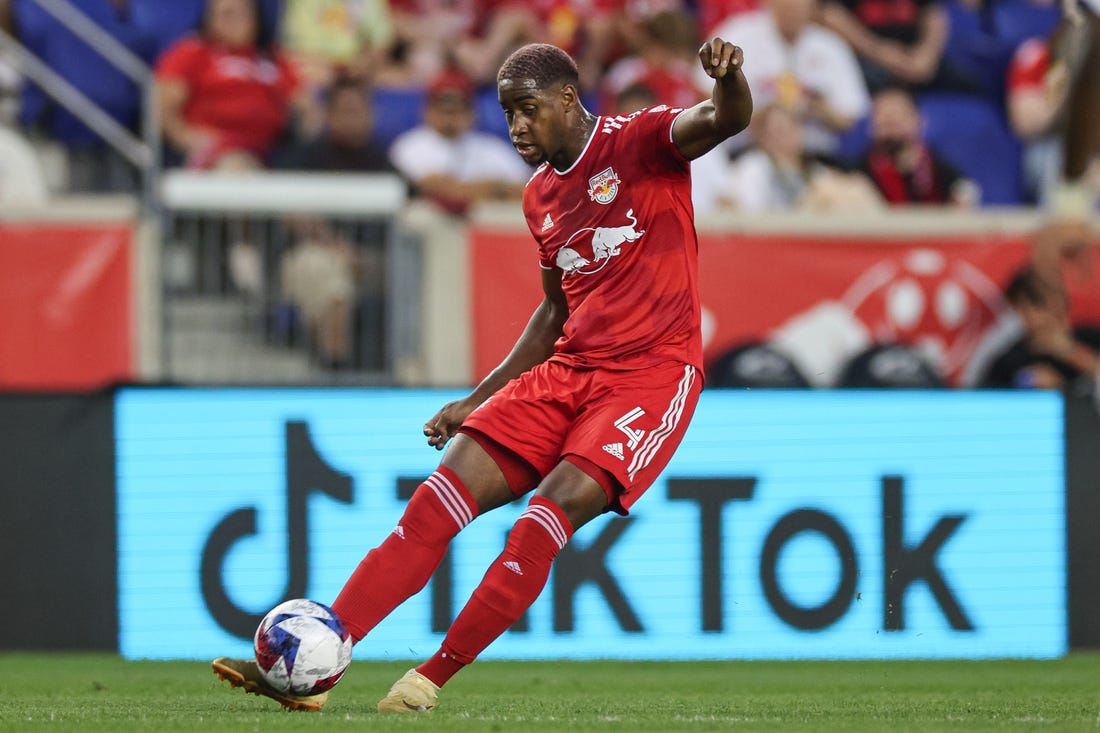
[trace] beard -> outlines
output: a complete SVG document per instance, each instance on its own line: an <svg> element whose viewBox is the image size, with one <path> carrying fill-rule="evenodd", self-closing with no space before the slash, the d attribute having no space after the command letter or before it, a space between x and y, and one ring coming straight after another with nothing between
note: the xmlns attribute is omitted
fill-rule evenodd
<svg viewBox="0 0 1100 733"><path fill-rule="evenodd" d="M875 141L875 146L884 153L892 157L897 156L908 145L908 141L903 138L897 137L883 137Z"/></svg>

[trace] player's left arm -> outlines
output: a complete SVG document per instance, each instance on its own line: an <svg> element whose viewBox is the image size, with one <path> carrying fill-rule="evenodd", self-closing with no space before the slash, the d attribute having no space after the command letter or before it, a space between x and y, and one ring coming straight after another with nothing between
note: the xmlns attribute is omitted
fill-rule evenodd
<svg viewBox="0 0 1100 733"><path fill-rule="evenodd" d="M704 70L714 81L711 98L700 103L682 113L674 122L672 130L672 140L683 155L689 159L698 158L749 125L753 107L750 90L741 68L743 63L743 53L740 47L716 37L703 45L699 51L699 59Z"/></svg>
<svg viewBox="0 0 1100 733"><path fill-rule="evenodd" d="M562 336L565 322L569 314L568 304L561 284L562 270L556 267L542 270L543 300L533 313L526 327L506 358L482 380L474 390L464 398L448 403L425 424L423 430L429 444L439 450L444 447L470 413L511 380L550 358L557 340Z"/></svg>

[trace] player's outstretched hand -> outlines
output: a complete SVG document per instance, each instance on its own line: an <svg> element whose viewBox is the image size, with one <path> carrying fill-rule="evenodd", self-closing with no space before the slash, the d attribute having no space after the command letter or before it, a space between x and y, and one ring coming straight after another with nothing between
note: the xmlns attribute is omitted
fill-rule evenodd
<svg viewBox="0 0 1100 733"><path fill-rule="evenodd" d="M741 48L720 38L716 37L700 46L699 57L704 71L712 78L719 79L739 69L743 62L743 52Z"/></svg>
<svg viewBox="0 0 1100 733"><path fill-rule="evenodd" d="M472 402L470 398L466 398L448 403L441 408L423 427L424 434L428 439L428 444L441 451L456 432L466 418L477 406L477 402Z"/></svg>

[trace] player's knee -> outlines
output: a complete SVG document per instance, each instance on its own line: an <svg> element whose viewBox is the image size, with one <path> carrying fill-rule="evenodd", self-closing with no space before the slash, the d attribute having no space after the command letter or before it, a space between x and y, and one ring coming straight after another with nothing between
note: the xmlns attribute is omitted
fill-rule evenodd
<svg viewBox="0 0 1100 733"><path fill-rule="evenodd" d="M510 502L515 498L501 469L487 452L475 441L463 434L455 436L442 463L457 475L478 505L480 514L486 512Z"/></svg>
<svg viewBox="0 0 1100 733"><path fill-rule="evenodd" d="M570 521L574 530L606 511L609 499L604 487L595 479L570 462L562 461L540 485L536 493L557 504Z"/></svg>

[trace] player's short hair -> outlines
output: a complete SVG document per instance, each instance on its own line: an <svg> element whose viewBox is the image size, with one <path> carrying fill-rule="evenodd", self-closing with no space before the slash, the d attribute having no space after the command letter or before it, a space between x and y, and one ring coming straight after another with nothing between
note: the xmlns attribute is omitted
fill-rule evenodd
<svg viewBox="0 0 1100 733"><path fill-rule="evenodd" d="M532 79L539 89L545 89L556 83L579 85L579 74L576 64L569 54L554 45L541 43L533 43L522 46L511 54L503 63L497 75L498 84L502 79Z"/></svg>

